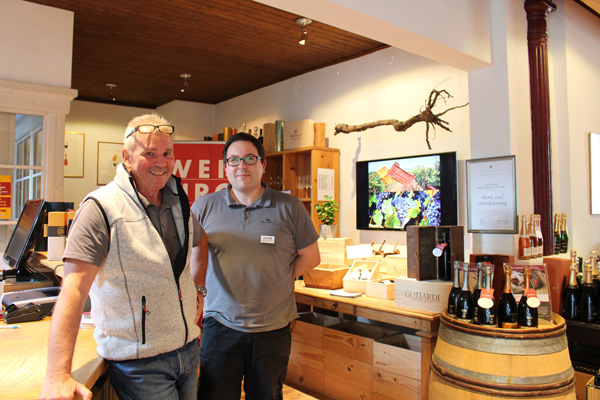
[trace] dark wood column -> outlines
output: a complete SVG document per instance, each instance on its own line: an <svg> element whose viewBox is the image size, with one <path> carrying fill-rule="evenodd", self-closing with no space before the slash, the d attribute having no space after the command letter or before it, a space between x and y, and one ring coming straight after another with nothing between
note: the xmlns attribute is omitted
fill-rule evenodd
<svg viewBox="0 0 600 400"><path fill-rule="evenodd" d="M556 5L548 0L525 0L525 8L527 16L527 33L530 74L532 137L533 194L534 198L534 213L541 215L541 224L544 241L544 255L553 254L552 187L551 162L550 117L548 63L548 50L547 15L556 9Z"/></svg>

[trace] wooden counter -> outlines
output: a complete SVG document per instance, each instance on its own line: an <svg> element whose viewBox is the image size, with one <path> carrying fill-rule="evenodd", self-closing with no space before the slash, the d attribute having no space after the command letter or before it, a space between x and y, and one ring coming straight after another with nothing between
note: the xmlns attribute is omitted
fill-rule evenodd
<svg viewBox="0 0 600 400"><path fill-rule="evenodd" d="M46 370L50 317L40 321L14 324L20 327L16 329L0 329L0 352L1 356L0 371L0 399L38 399L44 380ZM93 329L80 329L77 339L73 362L73 375L76 380L85 384L91 391L98 381L104 380L107 365L103 359L96 354L96 344L93 338ZM0 325L7 326L5 322L0 322ZM103 392L101 388L93 392Z"/></svg>
<svg viewBox="0 0 600 400"><path fill-rule="evenodd" d="M422 399L429 399L428 391L430 368L430 363L437 337L440 321L440 314L429 312L397 307L392 300L384 300L363 295L357 298L347 298L330 295L330 290L310 288L305 287L303 281L297 281L295 291L296 303L303 304L356 316L417 330L417 335L421 337L421 391Z"/></svg>

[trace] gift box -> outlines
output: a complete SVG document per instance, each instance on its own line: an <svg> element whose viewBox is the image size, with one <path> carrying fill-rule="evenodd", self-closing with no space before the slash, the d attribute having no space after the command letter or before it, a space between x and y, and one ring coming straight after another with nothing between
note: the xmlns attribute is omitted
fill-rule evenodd
<svg viewBox="0 0 600 400"><path fill-rule="evenodd" d="M338 289L343 287L343 279L350 268L350 266L326 264L319 264L317 267L303 275L304 282L306 287L325 289Z"/></svg>
<svg viewBox="0 0 600 400"><path fill-rule="evenodd" d="M367 281L375 281L379 279L380 274L378 261L362 260L355 260L343 279L343 287L344 291L354 293L366 293L366 285Z"/></svg>

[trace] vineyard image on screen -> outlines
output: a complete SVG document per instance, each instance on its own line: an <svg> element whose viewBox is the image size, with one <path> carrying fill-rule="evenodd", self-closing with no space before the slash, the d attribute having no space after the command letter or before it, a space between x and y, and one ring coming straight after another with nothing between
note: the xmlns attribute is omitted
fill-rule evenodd
<svg viewBox="0 0 600 400"><path fill-rule="evenodd" d="M441 194L440 173L440 155L433 155L406 159L386 160L369 163L368 179L369 193L369 227L373 228L394 229L404 229L409 225L424 225L439 226L441 221L440 216L440 198Z"/></svg>

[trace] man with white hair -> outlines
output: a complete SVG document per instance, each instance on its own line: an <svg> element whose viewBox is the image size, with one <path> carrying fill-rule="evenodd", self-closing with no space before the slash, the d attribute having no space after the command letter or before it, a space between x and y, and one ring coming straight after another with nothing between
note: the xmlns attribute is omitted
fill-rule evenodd
<svg viewBox="0 0 600 400"><path fill-rule="evenodd" d="M159 115L147 114L135 118L129 122L124 136L123 163L119 165L113 181L87 195L81 204L71 228L63 257L65 274L60 295L54 309L50 331L47 374L40 397L44 399L83 397L90 400L93 394L83 385L72 378L71 369L74 347L84 303L89 293L98 354L108 361L111 382L120 399L196 399L198 360L198 304L203 305L204 286L195 286L204 282L204 273L191 264L192 257L202 263L207 251L206 238L196 218L190 217L189 201L177 177L173 176L174 160L172 136L175 128Z"/></svg>

